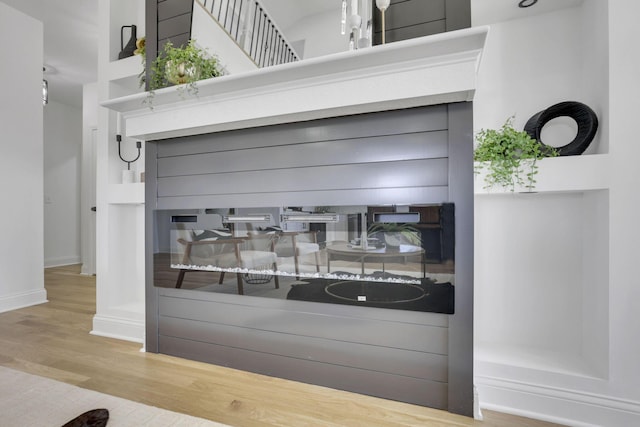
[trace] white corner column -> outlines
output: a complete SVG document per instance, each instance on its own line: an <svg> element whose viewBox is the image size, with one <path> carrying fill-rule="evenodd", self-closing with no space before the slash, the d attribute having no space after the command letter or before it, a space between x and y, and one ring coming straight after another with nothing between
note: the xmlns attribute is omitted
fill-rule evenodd
<svg viewBox="0 0 640 427"><path fill-rule="evenodd" d="M118 122L116 114L100 106L98 112L96 187L96 313L93 320L92 334L143 343L145 334L144 283L144 184L141 180L141 174L144 170L144 149L139 159L131 164L132 182L123 182L123 172L128 165L119 158L116 137ZM141 56L134 56L119 60L120 42L120 28L125 25L137 24L137 38L145 35L144 0L100 0L99 9L98 101L138 92L137 75L142 70ZM123 136L121 144L123 159L132 160L137 156L136 140Z"/></svg>

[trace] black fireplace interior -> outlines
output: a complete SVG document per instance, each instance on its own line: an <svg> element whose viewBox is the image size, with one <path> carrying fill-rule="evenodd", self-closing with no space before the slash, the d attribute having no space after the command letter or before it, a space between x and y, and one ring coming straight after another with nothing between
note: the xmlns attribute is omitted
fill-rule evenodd
<svg viewBox="0 0 640 427"><path fill-rule="evenodd" d="M154 260L155 286L200 291L323 303L454 314L454 205L450 203L403 206L299 206L244 208L213 208L155 211L156 245Z"/></svg>

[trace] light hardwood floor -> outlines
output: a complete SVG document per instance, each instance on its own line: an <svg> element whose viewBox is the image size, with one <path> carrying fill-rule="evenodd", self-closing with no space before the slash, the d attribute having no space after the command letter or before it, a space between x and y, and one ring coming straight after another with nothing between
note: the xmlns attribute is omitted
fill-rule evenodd
<svg viewBox="0 0 640 427"><path fill-rule="evenodd" d="M80 275L78 266L45 269L45 280L49 303L0 314L0 365L39 375L123 398L236 426L429 426L550 427L558 425L484 410L485 421L479 421L437 410L294 382L167 356L140 352L139 344L89 335L95 308L95 278Z"/></svg>

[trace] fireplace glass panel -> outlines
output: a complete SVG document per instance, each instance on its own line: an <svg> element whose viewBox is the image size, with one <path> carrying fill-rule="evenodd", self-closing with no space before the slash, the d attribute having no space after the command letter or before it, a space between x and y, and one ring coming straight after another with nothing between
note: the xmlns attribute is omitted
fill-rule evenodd
<svg viewBox="0 0 640 427"><path fill-rule="evenodd" d="M453 313L454 281L454 212L452 203L434 205L235 208L212 208L189 210L155 210L156 234L154 261L154 284L158 286L228 294L420 311Z"/></svg>

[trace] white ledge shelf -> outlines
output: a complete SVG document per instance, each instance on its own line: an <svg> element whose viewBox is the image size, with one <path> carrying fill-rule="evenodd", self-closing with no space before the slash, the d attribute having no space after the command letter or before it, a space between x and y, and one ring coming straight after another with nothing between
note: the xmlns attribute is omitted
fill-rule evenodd
<svg viewBox="0 0 640 427"><path fill-rule="evenodd" d="M593 155L565 156L544 159L538 162L538 171L535 187L532 192L523 187L517 187L513 193L509 189L499 188L484 189L485 184L482 173L475 177L474 186L475 195L495 195L521 193L579 192L599 190L605 190L609 188L609 154L593 154Z"/></svg>
<svg viewBox="0 0 640 427"><path fill-rule="evenodd" d="M137 77L142 70L143 70L142 59L139 55L135 55L120 60L109 62L107 69L107 80L111 81L114 80L118 80L133 77Z"/></svg>
<svg viewBox="0 0 640 427"><path fill-rule="evenodd" d="M338 116L472 100L475 93L477 71L488 32L488 26L455 31L280 65L253 71L204 80L197 83L198 95L179 94L174 86L156 91L152 101L153 109L143 104L148 93L140 93L105 101L101 105L122 113L126 136L144 140L164 139L243 128L303 121Z"/></svg>

